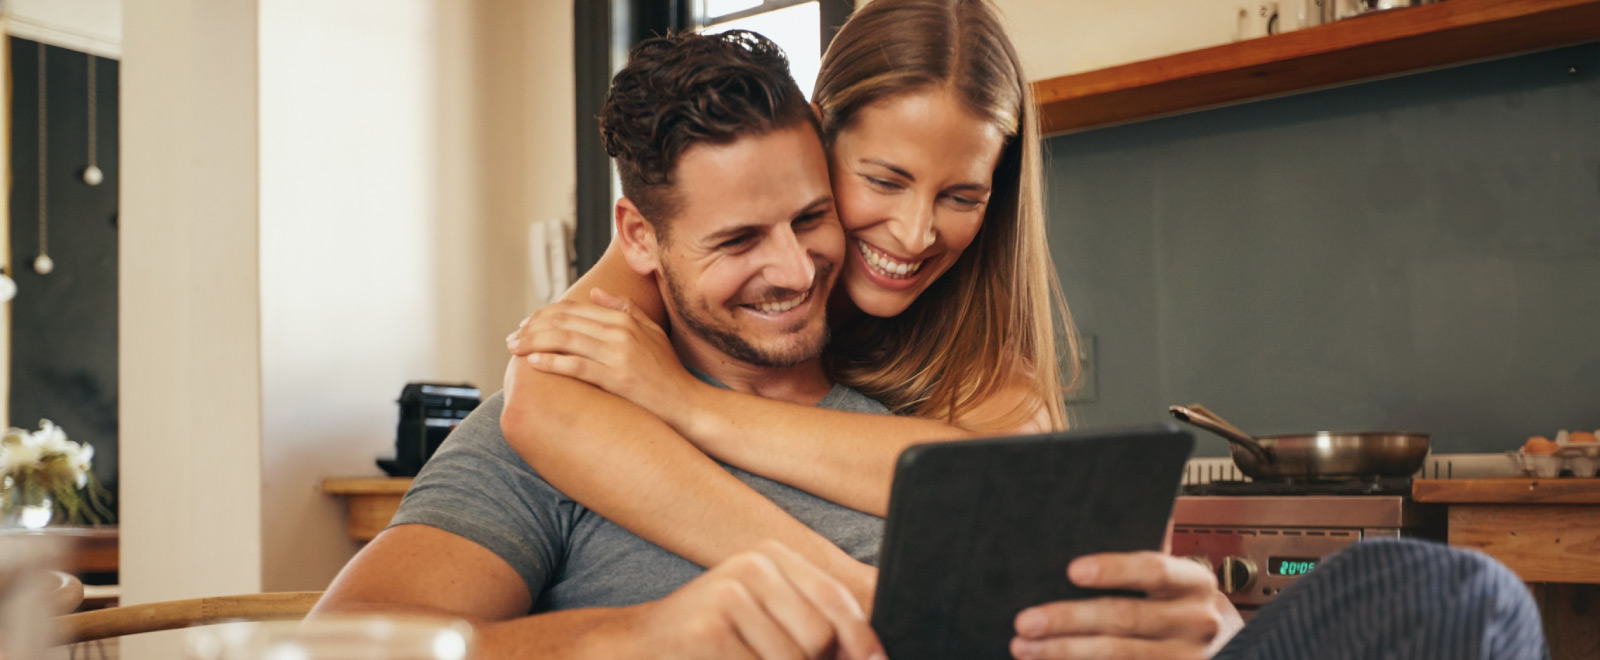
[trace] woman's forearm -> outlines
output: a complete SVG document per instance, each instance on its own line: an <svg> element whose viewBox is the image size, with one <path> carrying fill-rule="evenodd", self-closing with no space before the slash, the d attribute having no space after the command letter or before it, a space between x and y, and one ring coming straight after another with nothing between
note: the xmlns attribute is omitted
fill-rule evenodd
<svg viewBox="0 0 1600 660"><path fill-rule="evenodd" d="M550 484L590 509L647 540L707 568L771 538L780 541L845 583L866 607L870 607L871 571L710 459L653 414L629 402L577 381L532 370L523 360L513 359L508 369L505 410L500 421L508 443Z"/></svg>
<svg viewBox="0 0 1600 660"><path fill-rule="evenodd" d="M692 394L692 410L709 412L682 416L673 425L710 456L745 470L781 482L839 504L877 516L886 516L893 471L901 451L918 443L958 440L997 433L1039 432L1048 429L1048 421L1041 413L1019 426L981 434L959 426L924 418L858 413L797 405L719 388L696 388ZM1007 390L980 405L959 423L999 418L1015 407L1032 401L1022 388Z"/></svg>

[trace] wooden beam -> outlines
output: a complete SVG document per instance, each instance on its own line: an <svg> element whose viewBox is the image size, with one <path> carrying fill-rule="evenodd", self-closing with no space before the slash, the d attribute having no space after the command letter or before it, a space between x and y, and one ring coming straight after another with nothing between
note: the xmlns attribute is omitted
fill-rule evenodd
<svg viewBox="0 0 1600 660"><path fill-rule="evenodd" d="M1592 41L1600 39L1600 0L1445 0L1435 3L1385 12L1310 28L1145 61L1034 82L1034 92L1045 134L1057 134L1308 91L1371 79Z"/></svg>

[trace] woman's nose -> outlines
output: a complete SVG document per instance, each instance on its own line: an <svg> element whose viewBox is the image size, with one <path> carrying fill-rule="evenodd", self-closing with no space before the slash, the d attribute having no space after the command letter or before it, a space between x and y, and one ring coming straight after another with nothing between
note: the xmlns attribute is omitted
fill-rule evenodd
<svg viewBox="0 0 1600 660"><path fill-rule="evenodd" d="M937 238L934 226L934 207L932 201L916 200L908 200L889 227L890 233L907 253L904 257L915 257L933 245Z"/></svg>

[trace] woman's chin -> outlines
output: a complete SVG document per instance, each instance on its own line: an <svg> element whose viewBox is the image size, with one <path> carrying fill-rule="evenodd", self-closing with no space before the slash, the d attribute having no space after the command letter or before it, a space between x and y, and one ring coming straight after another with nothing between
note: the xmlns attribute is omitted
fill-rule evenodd
<svg viewBox="0 0 1600 660"><path fill-rule="evenodd" d="M887 318L897 316L905 311L915 299L919 290L888 291L860 278L860 274L845 272L842 283L852 302L860 312L874 317Z"/></svg>

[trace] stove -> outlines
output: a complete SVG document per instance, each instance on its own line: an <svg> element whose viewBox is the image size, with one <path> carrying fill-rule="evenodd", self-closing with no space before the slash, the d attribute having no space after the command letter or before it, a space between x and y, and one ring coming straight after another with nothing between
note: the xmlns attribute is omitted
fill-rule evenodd
<svg viewBox="0 0 1600 660"><path fill-rule="evenodd" d="M1411 478L1364 478L1341 480L1292 480L1270 481L1219 480L1186 484L1174 507L1173 555L1192 559L1216 572L1221 589L1246 616L1338 550L1366 539L1389 537L1415 537L1443 540L1445 529L1444 508L1410 501Z"/></svg>
<svg viewBox="0 0 1600 660"><path fill-rule="evenodd" d="M1367 478L1337 479L1315 478L1286 478L1279 480L1221 480L1185 485L1181 494L1199 496L1222 495L1258 495L1281 496L1308 495L1387 495L1410 496L1412 478L1371 477Z"/></svg>

